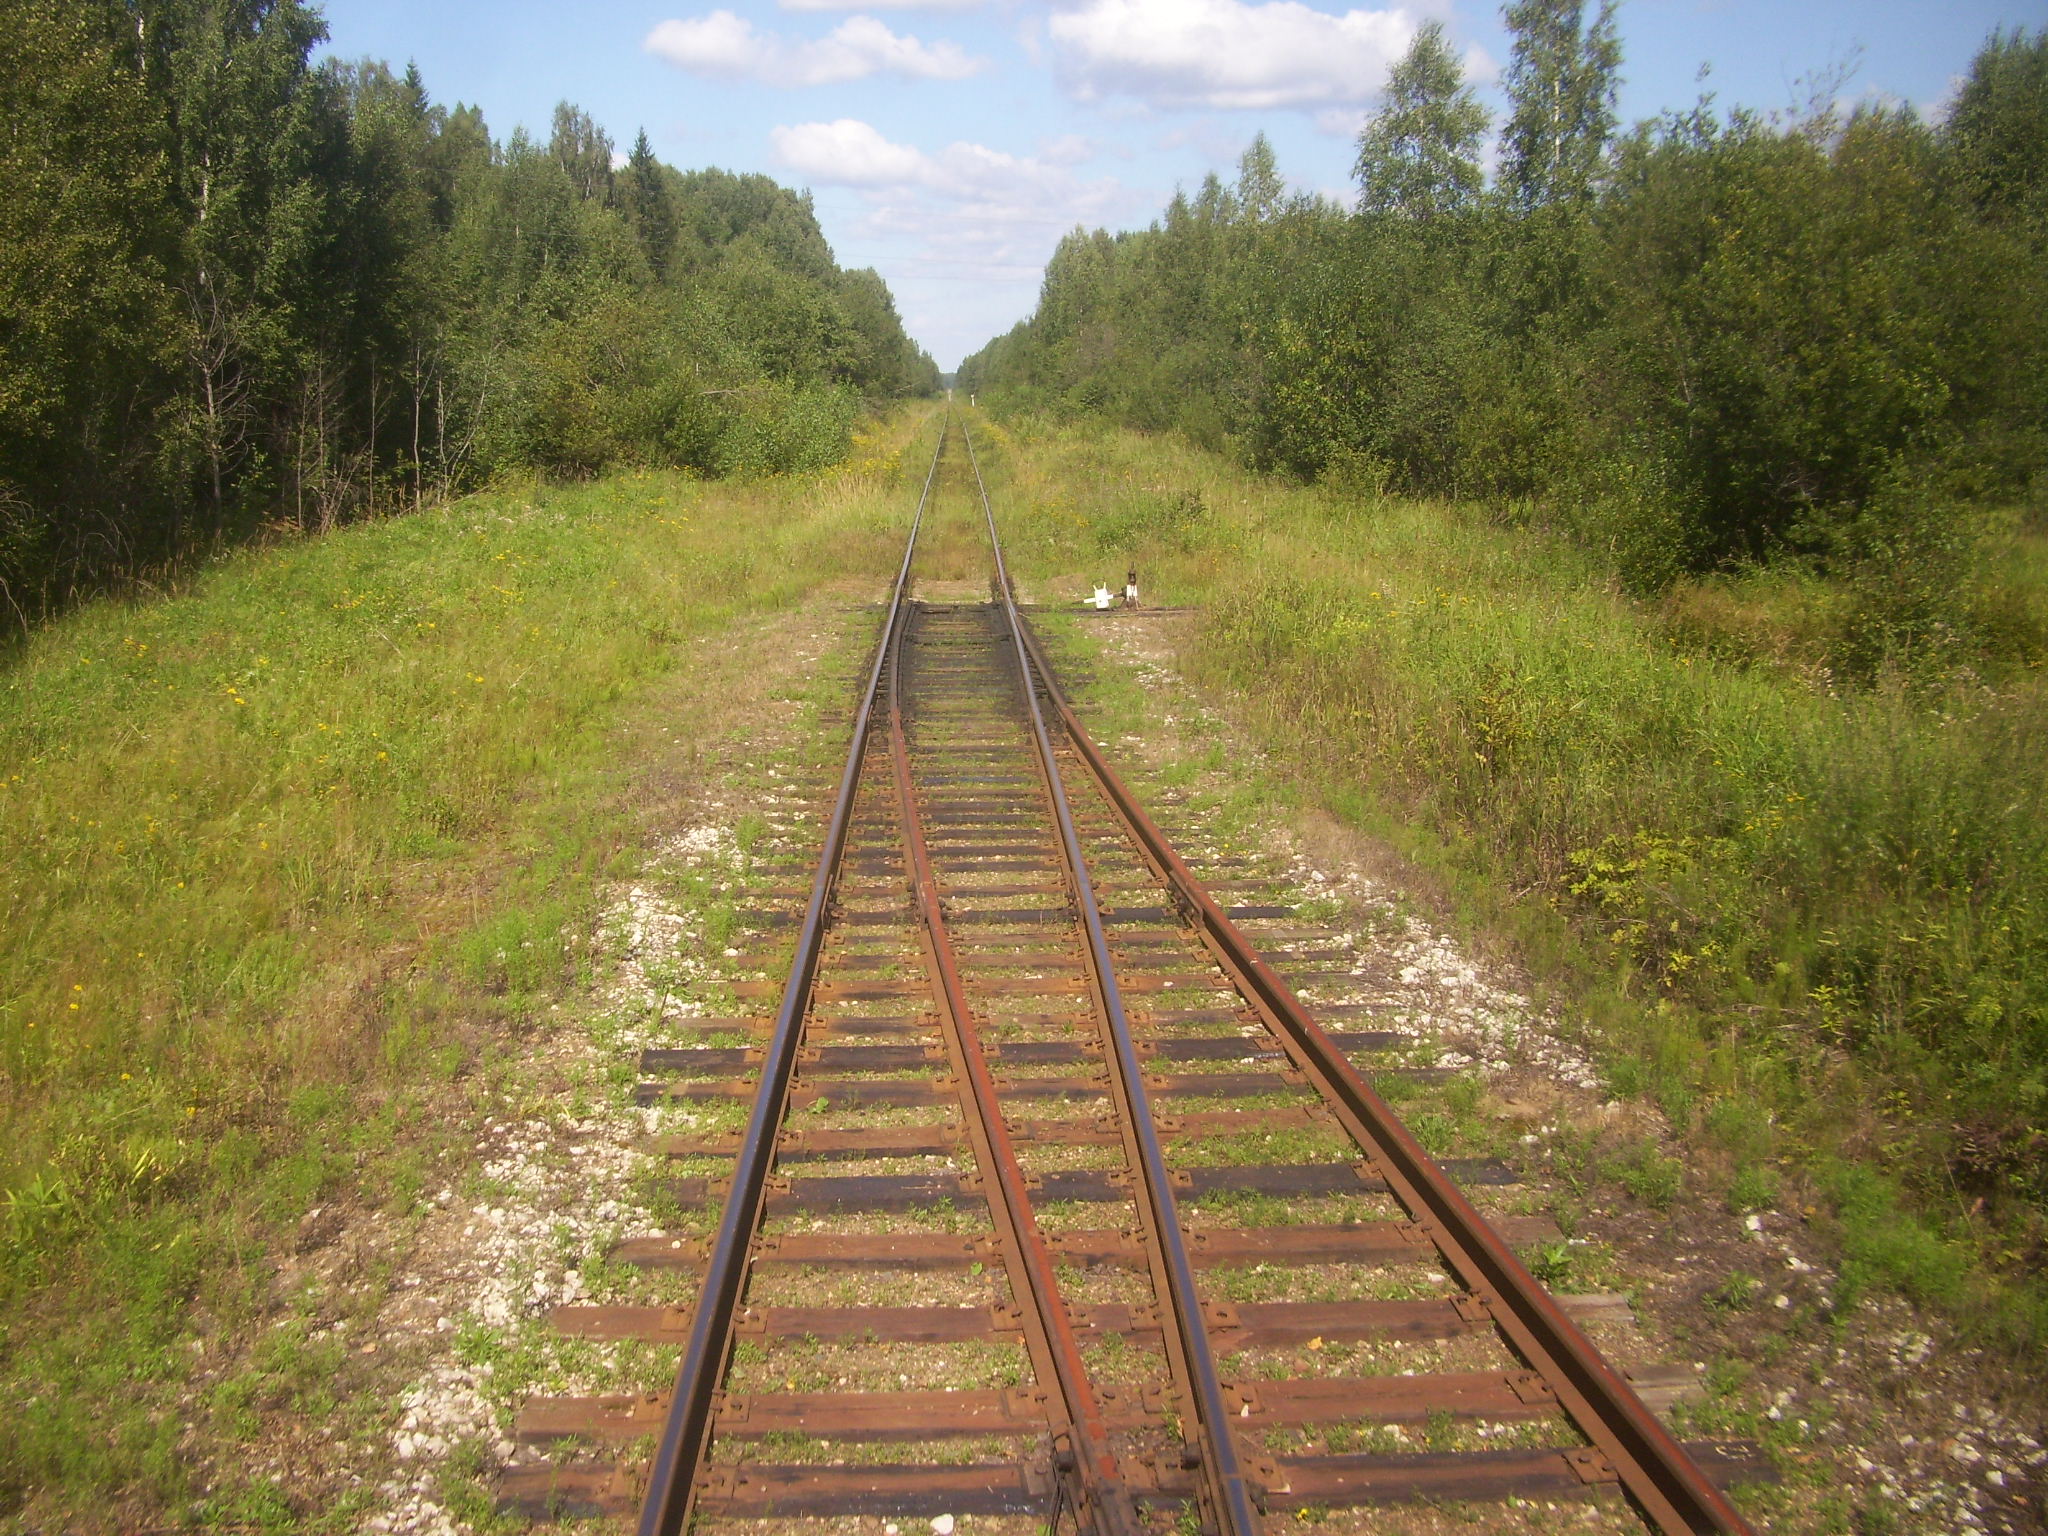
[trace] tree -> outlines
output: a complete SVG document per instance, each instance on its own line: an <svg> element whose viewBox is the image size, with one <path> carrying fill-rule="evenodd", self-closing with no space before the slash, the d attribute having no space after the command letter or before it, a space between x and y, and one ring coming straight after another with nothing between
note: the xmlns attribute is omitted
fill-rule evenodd
<svg viewBox="0 0 2048 1536"><path fill-rule="evenodd" d="M174 389L184 338L174 282L179 227L165 185L162 111L144 85L135 33L118 5L67 0L0 0L0 353L0 623L21 621L93 546L133 557L141 500L150 514L163 505L151 477L150 429Z"/></svg>
<svg viewBox="0 0 2048 1536"><path fill-rule="evenodd" d="M1194 200L1193 211L1196 218L1211 225L1233 223L1238 215L1235 197L1212 170L1206 174Z"/></svg>
<svg viewBox="0 0 2048 1536"><path fill-rule="evenodd" d="M425 493L424 448L434 424L427 398L438 371L445 318L451 297L442 278L442 217L437 210L435 139L446 116L432 105L415 66L398 79L383 64L366 61L354 66L323 66L339 77L347 93L352 159L348 180L352 230L346 245L355 311L337 350L345 372L361 380L355 405L366 425L370 501L374 506L378 449L396 440L408 444L401 462L416 506Z"/></svg>
<svg viewBox="0 0 2048 1536"><path fill-rule="evenodd" d="M2021 485L2048 465L2048 260L2043 260L2048 243L2048 28L2034 34L1995 32L1976 56L1941 133L1961 188L1978 214L1978 233L1999 248L1986 264L1987 281L1960 283L1950 290L1959 299L1972 298L1997 319L1977 332L1988 341L1959 380L1961 395L1978 403L1979 435L2005 484Z"/></svg>
<svg viewBox="0 0 2048 1536"><path fill-rule="evenodd" d="M1517 0L1506 9L1505 20L1515 39L1504 84L1512 108L1503 136L1502 180L1515 207L1525 209L1582 203L1593 189L1616 119L1615 106L1621 56L1612 0L1603 0L1591 27L1583 25L1584 0Z"/></svg>
<svg viewBox="0 0 2048 1536"><path fill-rule="evenodd" d="M932 363L910 341L879 277L838 267L808 198L759 176L678 172L657 162L642 133L615 190L609 137L588 115L564 103L544 148L517 131L501 151L475 109L434 105L418 69L310 58L325 30L310 0L0 0L0 621L19 626L98 584L283 515L315 529L509 470L592 471L614 462L777 469L826 462L840 451L856 399L932 387Z"/></svg>
<svg viewBox="0 0 2048 1536"><path fill-rule="evenodd" d="M1406 56L1391 71L1384 103L1359 135L1355 174L1362 189L1361 212L1398 213L1420 219L1454 212L1472 204L1484 182L1478 157L1489 116L1465 83L1461 67L1445 41L1441 24L1433 21L1422 27Z"/></svg>
<svg viewBox="0 0 2048 1536"><path fill-rule="evenodd" d="M671 263L679 226L674 197L661 164L654 157L644 129L640 131L619 182L620 205L633 228L656 278L664 277Z"/></svg>
<svg viewBox="0 0 2048 1536"><path fill-rule="evenodd" d="M167 0L144 9L144 32L153 86L168 106L172 191L186 224L181 280L189 315L192 426L215 519L229 515L229 486L254 463L282 459L277 441L330 315L346 214L342 184L349 161L346 102L337 83L310 70L307 55L326 33L318 13L297 0ZM324 417L327 393L311 404Z"/></svg>
<svg viewBox="0 0 2048 1536"><path fill-rule="evenodd" d="M578 199L610 205L613 190L612 141L588 114L563 100L554 108L549 153L566 173Z"/></svg>
<svg viewBox="0 0 2048 1536"><path fill-rule="evenodd" d="M1945 135L1955 151L1971 194L1981 209L2002 216L2018 214L2038 222L2048 213L2048 28L2029 38L2024 31L1995 32L1974 60L1945 125Z"/></svg>
<svg viewBox="0 0 2048 1536"><path fill-rule="evenodd" d="M462 205L476 201L494 166L494 145L480 108L459 104L444 113L437 107L429 121L432 134L427 151L427 183L437 226L445 232L453 227Z"/></svg>
<svg viewBox="0 0 2048 1536"><path fill-rule="evenodd" d="M1277 218L1283 207L1285 184L1277 169L1276 157L1266 134L1259 132L1239 160L1235 199L1238 217L1248 224L1267 224Z"/></svg>

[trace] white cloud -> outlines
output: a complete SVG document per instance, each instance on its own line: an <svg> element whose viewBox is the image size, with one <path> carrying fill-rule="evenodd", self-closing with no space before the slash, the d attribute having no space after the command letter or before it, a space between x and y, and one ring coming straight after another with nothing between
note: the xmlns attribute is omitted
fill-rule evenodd
<svg viewBox="0 0 2048 1536"><path fill-rule="evenodd" d="M1123 94L1163 106L1232 109L1316 108L1361 102L1380 91L1390 66L1406 52L1418 27L1410 7L1348 11L1336 16L1290 0L1081 0L1049 17L1046 28L1067 90L1085 101Z"/></svg>
<svg viewBox="0 0 2048 1536"><path fill-rule="evenodd" d="M1072 168L1079 141L1053 140L1036 155L1016 155L967 140L933 151L892 141L863 120L842 119L777 127L770 132L774 153L782 165L812 187L845 188L858 200L853 235L891 248L888 275L914 333L945 363L988 340L984 327L992 294L1001 294L1021 313L1029 308L1044 265L1061 236L1078 224L1117 223L1155 202L1110 177L1084 179Z"/></svg>
<svg viewBox="0 0 2048 1536"><path fill-rule="evenodd" d="M897 186L921 182L928 175L931 162L919 149L891 142L870 125L857 119L841 119L831 122L813 122L773 128L771 138L778 160L797 173L822 184L861 187Z"/></svg>
<svg viewBox="0 0 2048 1536"><path fill-rule="evenodd" d="M770 139L781 164L816 184L853 187L897 195L923 193L975 208L984 217L1014 218L1053 215L1063 229L1100 204L1112 182L1081 183L1070 170L1078 140L1054 141L1047 156L1019 156L968 141L957 141L934 153L890 140L865 121L847 118L774 127Z"/></svg>
<svg viewBox="0 0 2048 1536"><path fill-rule="evenodd" d="M811 12L850 10L898 9L903 10L963 10L977 8L982 0L779 0L780 7L788 11Z"/></svg>
<svg viewBox="0 0 2048 1536"><path fill-rule="evenodd" d="M743 78L780 86L814 86L853 80L881 73L933 79L959 79L976 73L983 64L949 41L930 44L892 32L885 24L867 16L850 17L821 40L791 39L756 29L750 21L722 8L699 18L663 20L646 36L644 49L692 73Z"/></svg>
<svg viewBox="0 0 2048 1536"><path fill-rule="evenodd" d="M1242 120L1205 115L1159 133L1153 143L1155 148L1169 152L1191 147L1209 166L1226 168L1235 164L1248 144Z"/></svg>
<svg viewBox="0 0 2048 1536"><path fill-rule="evenodd" d="M1041 141L1039 145L1039 158L1052 165L1075 165L1084 163L1096 157L1098 150L1094 142L1082 135L1068 133Z"/></svg>

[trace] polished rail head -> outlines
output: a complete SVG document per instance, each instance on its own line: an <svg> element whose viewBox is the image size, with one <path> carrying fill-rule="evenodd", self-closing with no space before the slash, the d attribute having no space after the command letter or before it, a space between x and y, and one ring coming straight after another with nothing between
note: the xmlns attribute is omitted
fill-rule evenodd
<svg viewBox="0 0 2048 1536"><path fill-rule="evenodd" d="M763 1055L760 1082L737 1157L731 1187L707 1261L705 1277L673 1392L670 1411L655 1451L637 1528L639 1536L680 1536L688 1521L745 1278L747 1250L759 1221L779 1128L785 1113L803 1019L822 948L827 918L886 661L901 625L913 556L952 423L945 417L924 483L856 719L853 735L786 987Z"/></svg>
<svg viewBox="0 0 2048 1536"><path fill-rule="evenodd" d="M1025 645L1024 628L972 440L963 423L961 432L986 520L995 566L996 598L1006 617L1019 672L1021 689L1064 850L1074 901L1085 933L1114 1052L1116 1088L1139 1151L1143 1193L1164 1258L1175 1337L1185 1364L1199 1437L1189 1448L1198 1453L1200 1481L1221 1536L1257 1536L1262 1524L1241 1467L1162 1148L1115 975L1100 914L1032 680L1035 664ZM1051 684L1041 665L1037 673Z"/></svg>
<svg viewBox="0 0 2048 1536"><path fill-rule="evenodd" d="M986 1176L985 1192L1014 1297L1024 1304L1020 1315L1040 1385L1053 1387L1052 1418L1056 1507L1071 1509L1079 1536L1142 1536L1145 1530L1115 1457L1100 1403L1089 1380L1071 1320L1058 1289L1054 1259L1032 1212L1026 1176L1019 1162L978 1031L950 931L913 778L900 678L910 627L906 623L904 640L890 654L888 736L898 802L898 819L939 1012L960 1087L964 1125ZM1058 1528L1057 1512L1048 1525Z"/></svg>

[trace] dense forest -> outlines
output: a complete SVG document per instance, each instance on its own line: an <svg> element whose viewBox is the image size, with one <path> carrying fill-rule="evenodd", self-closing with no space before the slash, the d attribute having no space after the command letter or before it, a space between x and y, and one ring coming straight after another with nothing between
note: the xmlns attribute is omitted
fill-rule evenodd
<svg viewBox="0 0 2048 1536"><path fill-rule="evenodd" d="M79 590L272 522L312 529L448 494L509 470L578 475L615 463L662 464L713 474L808 467L837 458L860 400L934 390L936 367L907 338L881 278L836 265L807 200L761 176L679 171L655 160L643 132L622 165L592 117L564 103L544 144L520 130L495 141L477 109L436 104L415 70L311 60L325 28L303 0L0 0L0 625L26 624Z"/></svg>
<svg viewBox="0 0 2048 1536"><path fill-rule="evenodd" d="M1212 177L1146 231L1071 233L1050 262L1036 314L966 362L959 381L1002 409L1100 413L1140 429L1178 429L1256 466L1363 488L1486 501L1508 521L1538 520L1587 541L1635 591L1656 590L1683 576L1786 560L1846 581L1864 605L1846 664L1872 672L1952 641L1962 508L2042 502L2048 482L2048 33L1992 36L1938 125L1899 105L1819 106L1788 120L1698 106L1621 132L1614 112L1622 55L1611 3L1590 17L1580 0L1519 0L1505 11L1514 40L1493 184L1481 172L1490 124L1437 25L1424 27L1357 141L1357 209L1287 192L1263 136L1245 154L1234 186Z"/></svg>

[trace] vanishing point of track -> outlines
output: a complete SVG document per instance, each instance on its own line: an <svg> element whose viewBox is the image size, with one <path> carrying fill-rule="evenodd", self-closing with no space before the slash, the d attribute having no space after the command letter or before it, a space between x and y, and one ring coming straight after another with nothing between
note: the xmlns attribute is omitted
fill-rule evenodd
<svg viewBox="0 0 2048 1536"><path fill-rule="evenodd" d="M667 1155L729 1163L730 1175L674 1181L677 1200L723 1205L711 1239L629 1239L618 1259L700 1278L694 1306L564 1307L556 1324L582 1336L680 1344L683 1358L670 1394L533 1400L520 1418L523 1438L613 1445L619 1454L510 1471L500 1499L531 1512L638 1513L640 1536L671 1536L726 1520L975 1516L1116 1536L1170 1527L1245 1536L1285 1511L1602 1493L1662 1533L1747 1530L1717 1485L1762 1471L1754 1445L1677 1442L1458 1188L1513 1176L1498 1164L1438 1165L1352 1063L1403 1042L1376 1030L1326 1031L1238 926L1262 923L1267 943L1314 943L1285 908L1225 907L1198 881L1086 734L1013 594L988 496L965 427L943 422L867 678L779 1007L772 1018L689 1020L701 1038L749 1041L644 1051L647 1102L749 1103L743 1132L668 1139ZM991 602L915 602L919 541L955 437L986 530ZM1342 1424L1514 1424L1503 1447L1287 1453L1288 1436ZM1382 1349L1364 1373L1328 1364L1358 1342Z"/></svg>

